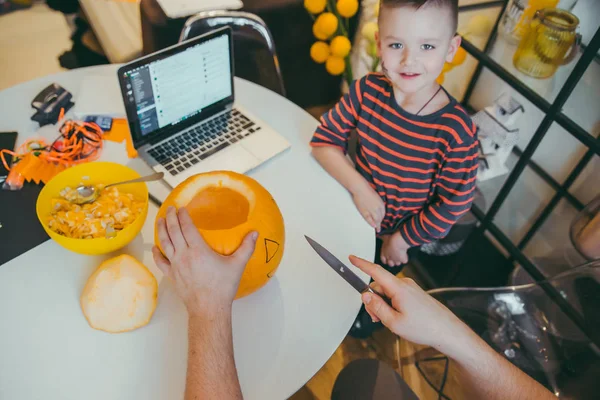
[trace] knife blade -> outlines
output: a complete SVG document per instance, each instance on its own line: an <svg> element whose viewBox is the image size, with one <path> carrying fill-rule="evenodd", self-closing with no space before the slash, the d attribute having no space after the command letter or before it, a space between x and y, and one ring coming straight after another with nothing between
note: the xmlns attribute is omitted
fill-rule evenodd
<svg viewBox="0 0 600 400"><path fill-rule="evenodd" d="M369 286L355 274L344 264L340 260L318 243L309 237L305 235L306 239L311 246L324 261L343 278L356 290L361 294L368 290Z"/></svg>
<svg viewBox="0 0 600 400"><path fill-rule="evenodd" d="M386 303L392 307L391 300L385 296L375 291L367 284L355 274L349 268L330 252L316 241L305 235L306 240L322 259L348 283L357 291L362 294L368 291L381 297Z"/></svg>

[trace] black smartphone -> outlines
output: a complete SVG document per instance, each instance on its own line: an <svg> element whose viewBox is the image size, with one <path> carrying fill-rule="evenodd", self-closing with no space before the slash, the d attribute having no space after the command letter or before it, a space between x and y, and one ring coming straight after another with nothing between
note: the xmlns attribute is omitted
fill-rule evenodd
<svg viewBox="0 0 600 400"><path fill-rule="evenodd" d="M0 150L9 150L14 151L17 138L17 132L0 132ZM8 174L8 171L0 160L0 183L3 183L5 179ZM9 167L12 161L12 156L8 154L5 154L4 157Z"/></svg>
<svg viewBox="0 0 600 400"><path fill-rule="evenodd" d="M87 116L84 121L85 122L92 122L97 124L103 132L111 131L113 120L111 117L105 116Z"/></svg>

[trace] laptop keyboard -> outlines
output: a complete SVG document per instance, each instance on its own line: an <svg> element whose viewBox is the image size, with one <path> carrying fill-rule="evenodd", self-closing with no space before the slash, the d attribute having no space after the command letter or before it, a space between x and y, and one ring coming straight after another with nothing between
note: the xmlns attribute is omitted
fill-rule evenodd
<svg viewBox="0 0 600 400"><path fill-rule="evenodd" d="M261 129L262 128L253 122L240 112L234 109L186 131L167 141L161 143L151 148L148 153L162 165L174 176L192 167L202 160L229 146Z"/></svg>

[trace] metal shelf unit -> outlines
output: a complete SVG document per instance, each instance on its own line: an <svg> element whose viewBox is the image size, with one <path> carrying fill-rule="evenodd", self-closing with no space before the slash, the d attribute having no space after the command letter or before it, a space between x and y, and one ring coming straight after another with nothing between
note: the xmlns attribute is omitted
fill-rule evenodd
<svg viewBox="0 0 600 400"><path fill-rule="evenodd" d="M551 103L501 65L488 54L495 42L501 17L508 4L508 0L501 2L496 1L469 6L468 10L502 6L501 10L486 44L482 51L463 37L462 46L478 62L461 103L468 109L471 96L483 69L489 70L524 97L545 114L527 146L522 150L516 147L514 152L519 158L487 212L473 205L472 212L478 219L481 232L489 232L511 257L521 265L534 280L541 282L547 278L538 267L522 251L545 222L560 201L564 199L579 211L585 206L569 192L571 186L593 157L600 154L600 138L595 137L562 112L563 107L588 67L595 59L600 48L600 27L595 33L556 97ZM555 190L555 194L517 245L495 224L494 219L516 183L526 167L530 167L535 173ZM558 182L540 166L532 160L532 156L553 123L557 123L588 149L562 184ZM551 285L543 284L544 290L573 321L596 345L600 346L600 332L595 332L586 326L582 317ZM466 12L466 8L460 7L459 10Z"/></svg>

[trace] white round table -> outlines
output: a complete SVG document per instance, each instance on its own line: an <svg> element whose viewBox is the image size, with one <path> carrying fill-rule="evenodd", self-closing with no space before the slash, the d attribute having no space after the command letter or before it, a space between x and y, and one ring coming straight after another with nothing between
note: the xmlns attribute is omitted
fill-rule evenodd
<svg viewBox="0 0 600 400"><path fill-rule="evenodd" d="M322 170L310 155L309 140L318 122L290 101L253 83L236 78L236 100L287 138L292 145L290 150L252 171L250 175L267 188L279 204L286 224L286 249L281 265L275 276L263 289L234 303L233 330L236 364L245 399L286 399L303 386L324 364L343 340L361 305L359 294L323 262L304 239L304 234L310 235L345 262L349 253L372 259L375 243L373 230L363 221L346 191ZM151 202L146 223L140 235L123 251L139 259L154 273L159 282L158 308L147 327L123 334L109 334L90 328L80 311L79 296L87 278L106 256L83 256L65 250L51 240L0 266L0 399L89 400L178 399L183 397L187 354L187 315L170 282L164 279L152 260L153 224L157 209ZM76 96L83 78L89 74L107 74L116 78L116 65L81 69L37 79L0 92L1 116L0 131L18 130L20 143L35 133L38 124L29 120L33 112L29 105L34 96L49 83L57 82ZM124 144L107 143L101 159L128 164L143 174L151 171L140 159L127 159ZM170 189L162 183L151 183L150 192L163 199ZM366 282L368 277L352 267Z"/></svg>

